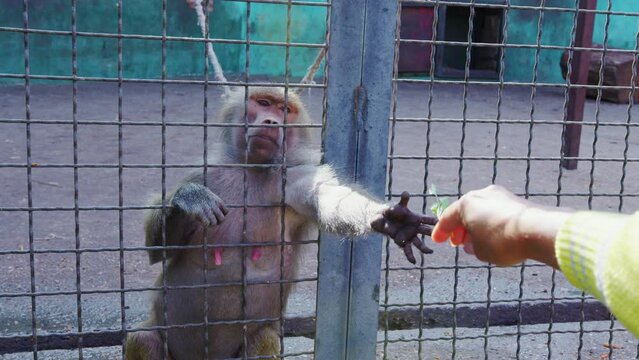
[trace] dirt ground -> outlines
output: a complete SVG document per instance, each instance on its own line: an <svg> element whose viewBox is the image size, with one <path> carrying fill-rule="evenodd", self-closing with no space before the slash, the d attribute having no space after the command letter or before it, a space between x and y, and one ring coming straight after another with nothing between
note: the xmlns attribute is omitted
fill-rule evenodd
<svg viewBox="0 0 639 360"><path fill-rule="evenodd" d="M127 249L143 245L141 209L123 210L121 224L118 211L109 208L119 206L118 165L117 85L102 83L78 83L77 118L82 124L77 129L77 163L91 165L79 168L77 182L78 218L74 214L74 168L52 164L73 164L73 125L54 121L73 119L72 89L70 85L32 85L30 103L31 120L51 120L48 124L32 123L30 129L33 207L43 209L32 213L34 249L54 251L35 255L35 278L31 284L29 254L0 254L0 338L31 333L31 312L36 314L38 333L78 331L78 302L81 306L82 330L121 329L121 297L114 289L142 289L152 285L160 266L149 266L143 250L119 251L120 238ZM506 87L498 111L496 86L470 86L465 100L462 86L437 84L432 93L431 123L398 121L393 125L391 194L396 195L406 190L415 195L410 206L420 211L426 184L436 184L440 194L451 197L495 182L541 203L602 210L629 212L639 208L639 109L588 100L580 156L597 161L581 160L578 170L559 170L564 99L563 88L538 88L532 103L530 87ZM381 263L382 268L407 268L382 274L381 302L392 304L443 306L454 302L485 306L489 292L491 302L511 303L516 300L547 301L552 297L576 299L581 293L570 286L559 273L553 281L550 270L539 266L488 269L447 245L433 245L436 254L424 257L423 268L411 266L393 246L389 264ZM127 207L143 207L161 188L161 170L148 165L161 163L161 86L157 84L126 84L123 88L122 120L133 123L122 127L122 163L128 165L122 172L122 202ZM28 206L27 173L25 167L11 167L6 164L27 164L27 137L25 124L13 120L25 119L25 96L23 87L7 86L0 88L0 252L26 250L29 246L29 213L19 210ZM515 359L518 327L491 327L484 345L484 329L456 329L459 341L442 340L452 335L450 328L396 331L380 334L378 356L393 359L474 359L478 358ZM202 86L171 84L166 85L166 164L202 164L203 140L202 126L177 126L200 121L204 118ZM554 359L575 358L580 344L579 323L554 324L551 346L547 346L548 325L521 326L521 359L547 359L549 347ZM427 85L400 84L397 96L396 118L425 118L429 115ZM608 355L610 322L590 322L582 325L588 332L582 337L581 358L602 360ZM313 315L315 307L315 282L297 284L287 310L289 316ZM147 291L134 291L125 294L125 326L129 326L145 318ZM637 354L637 342L626 331L613 332L613 358L628 359ZM302 95L317 125L321 123L322 93L318 89ZM120 347L84 349L84 359L118 359ZM316 246L308 245L301 277L313 277L317 274ZM286 338L287 351L312 351L312 339ZM191 169L180 167L166 169L166 184L169 189ZM77 359L77 351L41 351L39 359ZM212 88L207 95L209 121L213 123L221 96ZM30 296L6 296L31 292L32 285L37 292L68 292L62 295L36 296L33 310ZM0 355L0 359L31 358L31 353ZM96 249L79 255L65 250L75 249L77 240L81 249ZM497 163L493 162L497 129ZM215 141L214 129L210 130L208 142ZM497 126L493 120L499 115L503 121ZM630 113L632 126L619 126L626 123ZM77 298L75 291L90 292ZM313 129L318 140L322 131Z"/></svg>

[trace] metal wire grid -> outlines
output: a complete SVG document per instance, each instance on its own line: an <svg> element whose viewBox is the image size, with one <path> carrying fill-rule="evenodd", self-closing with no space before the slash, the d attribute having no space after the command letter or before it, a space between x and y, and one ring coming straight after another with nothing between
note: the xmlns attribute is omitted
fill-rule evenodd
<svg viewBox="0 0 639 360"><path fill-rule="evenodd" d="M451 165L457 161L457 190L444 195L461 197L464 165L469 161L483 162L491 160L493 167L491 183L497 183L498 164L510 161L525 162L524 191L518 194L527 197L554 197L556 206L562 205L562 198L586 198L588 209L593 209L593 199L618 197L617 211L626 210L624 201L635 197L639 194L626 191L628 165L638 160L629 156L631 130L638 125L632 121L637 59L639 47L639 28L635 50L614 50L634 54L630 86L603 86L604 65L608 49L610 17L616 15L638 17L639 13L612 11L612 0L608 0L606 10L582 9L578 0L568 8L551 7L541 0L538 6L514 5L507 1L497 4L472 0L462 1L400 1L397 17L393 94L387 195L389 199L399 197L394 187L393 168L401 161L422 160L424 169L423 188L412 193L412 198L423 199L422 212L426 212L428 200L433 196L428 193L428 187L436 174L431 162L440 161ZM522 336L545 338L546 355L536 353L535 357L558 358L569 355L560 350L555 357L553 341L565 334L575 334L579 337L575 356L580 359L585 356L584 339L586 335L594 336L607 344L607 351L601 358L612 358L618 348L612 344L616 334L626 334L625 330L617 325L611 315L607 329L586 329L586 311L588 296L558 296L556 272L551 271L549 297L524 297L524 285L532 280L528 273L545 266L527 263L519 265L518 295L503 299L493 300L495 267L491 265L461 264L459 248L454 249L454 265L429 265L430 257L422 255L419 267L420 290L418 303L392 302L389 295L393 290L392 276L416 269L412 267L395 266L390 263L390 248L387 240L384 273L384 338L378 342L383 345L383 358L391 356L393 351L389 346L402 344L416 346L416 359L437 354L437 343L444 341L452 358L457 357L461 341L482 340L484 358L510 356L528 359L532 354L522 355ZM592 157L582 156L575 158L582 164L589 164L587 191L564 191L565 174L561 165L564 161L564 135L567 127L569 91L576 88L593 88L597 90L593 121L582 120L581 125L593 128ZM433 6L432 38L427 40L404 39L400 36L402 4ZM427 44L431 46L429 74L425 80L399 76L398 66L399 44ZM441 10L447 6L456 6L469 8L467 42L443 40L438 33ZM505 59L507 49L535 49L535 58L532 82L504 81ZM474 17L476 8L502 9L501 39L499 43L481 43L473 40ZM514 10L536 11L538 18L535 44L508 44L509 13ZM570 42L568 46L542 45L542 32L545 13L566 12L573 14ZM538 81L541 50L568 50L568 73L564 84L543 83ZM603 48L575 46L577 20L580 13L605 14ZM471 48L488 47L500 49L497 81L470 80ZM436 78L436 53L447 46L465 46L466 57L463 80ZM398 86L404 84L425 84L427 100L426 117L398 116ZM597 85L571 84L573 52L587 50L602 58ZM433 103L436 87L463 85L462 117L434 116ZM602 94L603 89L630 89L626 120L622 123L600 119ZM496 118L468 116L468 96L470 87L497 87ZM439 124L459 124L461 128L459 155L437 155L431 150L433 127ZM512 87L531 87L529 119L503 117L502 109L505 86ZM488 126L494 124L493 156L465 155L467 127L473 124ZM533 156L533 128L540 125L561 125L561 143L556 156ZM396 147L402 140L395 128L402 123L425 124L424 154L396 155ZM502 154L500 150L500 129L508 125L528 125L527 148L525 157ZM544 88L556 88L564 90L563 117L557 120L537 117L536 110L537 91ZM622 157L602 157L597 154L598 132L605 126L622 126L625 131ZM531 191L531 163L533 162L547 161L558 163L556 192ZM458 300L460 271L486 272L485 299L462 301ZM596 163L621 162L622 171L619 180L620 192L594 191ZM390 338L391 330L397 329L396 324L389 324L389 313L392 309L416 307L418 334ZM453 271L453 291L445 301L428 301L426 293L427 275L442 271ZM482 325L470 325L484 330L459 334L458 317L458 306L484 306L485 312L473 312L485 320ZM526 328L522 317L525 303L547 304L546 312L548 317L547 329ZM499 305L516 305L516 329L498 330L491 326L491 314L506 310ZM556 318L556 305L565 301L578 310L577 329L563 327L554 322ZM436 332L424 319L433 311L432 320L442 308L451 309L452 321L443 326L450 326L450 332ZM516 337L516 347L513 355L497 355L489 347L504 338ZM630 351L619 355L623 358L631 356L639 359L639 346L635 345L636 351L633 356ZM469 356L468 351L461 356L480 358L474 344Z"/></svg>
<svg viewBox="0 0 639 360"><path fill-rule="evenodd" d="M78 32L75 25L75 0L72 7L72 28L71 32L34 29L29 27L28 2L24 1L23 28L1 27L0 31L23 33L25 48L25 74L0 74L4 78L23 79L25 84L25 118L1 119L6 124L25 124L27 143L27 163L3 163L0 168L26 168L28 193L27 207L1 207L2 212L27 212L29 219L29 250L2 250L0 255L28 255L30 264L30 291L0 294L0 298L27 297L31 299L33 355L37 358L38 344L36 298L55 295L76 295L78 331L62 334L78 336L79 355L82 359L83 335L101 334L100 331L82 332L82 295L116 293L120 298L122 331L126 331L125 294L129 292L174 289L166 286L126 288L124 280L124 256L125 252L145 250L145 247L125 246L123 240L123 214L125 210L141 210L155 207L123 205L123 169L139 169L156 168L162 171L162 194L166 196L166 169L202 168L202 164L170 164L165 160L166 129L170 127L201 127L206 141L208 128L217 128L229 125L208 123L206 88L210 85L224 85L247 86L251 84L248 73L251 45L269 45L284 46L287 50L286 81L259 85L272 86L293 86L288 79L288 48L293 47L320 48L324 44L299 44L290 42L290 5L329 6L323 3L289 2L268 2L288 5L287 30L287 41L283 43L246 40L210 39L207 34L203 39L167 36L166 31L166 1L163 1L163 36L122 34L122 3L118 2L118 34ZM587 197L589 204L597 197L619 197L619 210L623 210L623 200L639 195L624 192L626 165L639 160L628 156L630 129L638 125L631 122L632 102L627 106L628 116L625 124L598 120L601 90L611 87L567 84L539 83L536 78L539 51L567 49L572 59L573 51L584 50L580 47L541 45L541 25L534 45L506 45L507 23L503 24L503 42L497 45L473 42L471 37L475 3L435 1L433 6L470 6L468 42L437 41L437 10L433 25L433 40L401 40L397 42L422 42L434 45L431 55L432 65L429 80L395 78L394 88L403 83L420 83L428 86L428 114L425 118L396 116L397 104L395 95L393 107L388 197L398 196L393 191L393 162L405 160L423 160L425 172L423 189L412 196L428 199L427 189L430 161L454 161L458 163L459 180L456 193L446 194L454 197L461 193L464 161L493 161L492 183L497 179L498 161L526 161L526 191L521 195L555 197L557 206L564 197ZM562 156L532 156L531 147L533 124L565 125L564 120L542 119L535 118L535 100L536 88L553 87L563 88L565 93L564 114L569 90L576 87L597 88L599 95L596 101L597 114L594 122L583 122L583 126L622 126L626 129L624 158L578 157L579 160L592 162L588 192L562 192L562 170L560 166L556 192L530 192L530 162L535 161L560 161ZM452 358L456 356L457 342L475 338L483 339L484 358L489 358L488 346L490 338L517 336L517 356L520 356L520 340L522 336L548 336L548 358L552 357L551 337L556 334L579 333L579 356L581 356L584 334L603 332L599 330L584 330L583 307L585 297L554 296L555 280L553 272L550 301L580 300L582 304L582 319L579 323L579 330L554 330L552 318L546 331L521 331L521 304L525 301L543 301L547 298L523 298L522 288L526 271L540 267L535 264L522 265L520 272L519 294L517 298L519 320L516 333L491 334L489 318L491 309L500 304L511 304L514 300L491 300L493 266L459 264L459 252L455 250L455 264L450 266L428 266L428 258L423 257L418 268L420 275L420 293L418 303L389 303L389 278L391 273L412 270L416 268L389 265L388 245L384 271L386 280L384 308L418 306L420 312L432 305L452 305L454 315L459 305L485 305L487 313L483 335L472 336L458 335L457 317L453 316L452 335L437 337L424 336L425 325L420 317L417 355L423 357L430 341L444 340L452 343ZM217 82L208 79L208 66L204 70L204 80L184 80L166 79L166 45L167 41L186 41L246 44L245 78L241 81ZM459 156L444 156L432 155L430 147L431 126L427 128L424 155L394 155L395 125L402 122L411 123L461 123L464 136L467 124L495 124L494 156L465 156L463 135ZM474 81L469 79L470 48L480 46L505 48L527 48L536 49L535 78L532 83L504 81L504 51L500 52L499 82ZM73 76L31 75L29 63L29 34L46 34L60 36L72 36ZM39 80L71 80L73 84L73 120L55 120L33 119L30 110L30 79ZM31 145L31 124L73 125L74 159L73 164L37 164L32 162ZM77 76L76 42L78 37L110 37L118 39L118 78ZM74 206L34 207L32 195L32 171L33 167L74 169ZM34 248L33 213L43 211L74 211L76 245L74 249L42 250ZM116 121L83 120L78 118L77 83L85 81L116 82L118 87L118 116ZM122 39L144 39L162 42L162 79L123 78L122 73ZM78 125L116 125L118 129L118 164L78 163ZM76 256L76 291L37 291L35 281L35 254L57 254L70 253ZM122 145L123 129L125 125L148 126L160 126L162 130L162 164L127 164L122 161ZM122 108L123 86L127 83L156 83L162 86L162 112L161 121L130 122L123 119ZM80 206L78 200L78 170L83 169L118 169L118 206ZM204 87L204 122L170 122L166 120L165 91L169 84L200 85ZM81 248L79 234L79 216L82 211L118 211L119 243L118 247ZM81 254L114 252L118 254L120 267L120 289L98 290L81 290ZM447 45L466 45L465 77L463 81L435 79L434 74L437 47ZM464 112L462 118L432 116L433 94L435 85L464 85ZM470 118L467 113L468 90L470 85L483 86L487 84L498 85L497 108L497 119ZM502 91L505 86L528 86L532 87L530 119L501 119ZM524 156L502 155L498 153L501 125L529 124L528 153ZM424 280L430 271L454 270L454 290L452 302L426 302ZM487 287L486 300L458 301L458 282L460 270L487 270ZM624 168L620 184L621 192L593 192L595 162L620 162ZM482 7L504 9L506 19L509 10L561 11L573 13L576 19L578 12L570 9L546 7L543 2L540 6L492 5L482 3ZM607 11L591 11L599 14L633 16L638 14L611 11L610 2ZM403 340L389 340L387 316L384 347ZM234 166L246 168L247 164L216 165L205 165L203 172L218 166ZM280 280L280 284L317 280L313 277L290 281ZM232 207L258 207L263 205L245 203L229 205ZM214 284L209 286L249 285L254 283L242 282L230 284ZM612 320L607 342L612 343L614 332ZM604 41L604 49L590 49L605 56L607 49ZM324 84L310 84L302 87L323 88ZM597 141L596 130L592 148L595 154ZM204 145L202 154L205 164L208 156ZM207 326L206 318L202 324L189 324L185 326ZM572 37L574 43L575 28L573 24ZM279 242L265 245L280 246ZM165 250L177 249L166 245ZM174 288L193 288L188 285ZM281 318L262 321L281 321ZM247 13L251 15L249 2ZM540 15L539 25L544 21ZM634 80L630 88L634 91ZM168 327L157 327L164 331ZM609 356L614 352L611 346ZM427 209L424 201L422 209ZM303 243L316 243L311 240Z"/></svg>
<svg viewBox="0 0 639 360"><path fill-rule="evenodd" d="M2 336L5 343L16 341L19 351L30 350L35 360L43 350L62 348L77 348L79 359L84 358L84 347L124 344L127 333L144 329L165 331L177 327L206 327L218 324L240 324L280 322L280 357L311 355L308 351L286 352L283 344L285 320L284 315L283 287L288 284L318 281L316 276L300 277L290 280L283 279L282 261L279 281L247 281L245 259L242 260L242 281L186 286L168 286L165 278L160 286L134 287L125 285L125 254L151 249L144 246L124 245L124 211L156 209L166 210L166 206L124 205L123 174L125 169L159 169L161 174L161 197L164 205L167 194L167 169L202 169L205 178L210 168L235 167L244 169L244 200L242 204L228 204L229 208L242 208L244 213L243 243L239 245L200 245L170 246L166 244L163 220L163 249L162 270L166 271L168 250L219 247L234 247L244 250L250 246L246 239L246 218L248 208L284 207L286 166L277 166L283 172L282 195L281 203L277 205L253 204L247 202L246 170L251 167L271 167L275 165L250 165L246 153L244 164L210 164L207 148L209 128L240 127L246 129L257 126L246 123L237 125L209 122L208 89L210 85L227 85L244 87L246 96L250 85L269 86L284 86L287 101L289 87L322 89L323 109L326 108L324 90L327 84L301 84L290 81L290 48L322 48L328 44L292 43L291 38L291 13L293 6L317 6L329 8L330 3L291 1L239 1L246 3L246 40L211 39L207 22L203 38L167 36L167 0L162 0L162 32L160 36L134 34L123 34L123 2L119 0L117 4L117 34L77 31L77 0L71 1L71 31L57 31L31 28L29 21L29 1L23 0L23 28L1 27L0 31L22 33L24 44L24 74L1 73L0 78L24 80L25 118L0 118L2 124L25 124L26 138L26 163L0 163L0 168L26 169L27 179L27 206L0 206L0 213L26 212L28 216L28 249L12 250L0 250L0 256L29 255L30 290L0 293L0 299L28 297L31 302L31 340L26 342L23 335ZM164 325L132 329L126 315L127 304L124 297L128 293L151 291L162 291L166 301L167 290L238 286L242 287L243 319L211 322L205 317L202 323L166 326L167 310L164 300ZM72 59L72 76L32 75L30 65L29 38L31 34L41 34L71 37ZM70 80L72 84L72 119L48 120L31 118L31 79L44 80ZM117 77L82 77L77 75L77 37L117 38ZM73 125L73 163L37 163L32 161L32 136L31 129L33 124L51 125ZM64 206L37 207L33 205L32 186L32 171L35 167L45 169L73 169L74 203L72 207ZM34 212L73 211L74 221L75 245L73 249L36 249L34 241ZM83 120L78 117L78 82L117 82L117 117L115 121ZM145 79L123 77L123 39L140 39L161 42L161 79ZM81 163L78 157L78 128L83 125L117 126L117 164ZM118 169L118 206L79 206L79 169ZM36 289L36 256L41 254L75 254L75 291L44 291ZM123 86L128 83L161 84L161 121L125 121L123 113ZM126 126L161 127L161 164L128 164L123 161L123 133ZM36 299L70 294L76 298L77 331L69 331L50 333L39 331ZM206 43L225 43L245 46L246 61L242 80L223 82L209 80ZM202 80L176 80L167 78L167 44L170 40L202 43L204 66ZM276 4L287 7L286 42L256 41L250 40L251 3ZM118 247L85 247L80 240L80 214L87 211L116 211L118 215ZM118 253L119 267L119 288L99 290L83 290L81 276L82 254ZM203 86L203 121L167 122L166 87L170 84ZM171 164L167 162L167 131L168 127L188 127L201 128L203 137L202 150L203 164ZM83 329L82 296L118 294L120 306L120 329ZM255 81L249 74L251 45L271 45L285 48L285 71L284 82L269 82ZM280 316L276 318L246 320L244 291L247 286L258 284L280 284ZM280 247L280 257L284 250L284 219L282 211L280 241L260 245ZM282 128L297 127L322 128L321 124L302 125L286 123L286 118ZM317 244L317 240L296 241L296 245ZM326 19L326 35L328 34L329 14L327 10ZM207 251L203 251L204 263L208 264ZM84 344L83 338L89 338L88 345ZM164 350L167 355L168 348L165 340ZM243 338L246 351L246 332ZM243 358L249 358L245 351Z"/></svg>

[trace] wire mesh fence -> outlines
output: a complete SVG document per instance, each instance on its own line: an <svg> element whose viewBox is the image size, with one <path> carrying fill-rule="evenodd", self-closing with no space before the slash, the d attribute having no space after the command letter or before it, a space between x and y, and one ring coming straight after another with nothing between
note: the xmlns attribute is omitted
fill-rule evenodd
<svg viewBox="0 0 639 360"><path fill-rule="evenodd" d="M289 53L302 49L315 54L325 46L322 33L318 43L294 43L291 39L291 9L304 5L282 2L275 4L236 3L244 9L246 40L214 39L205 20L199 36L174 36L181 31L169 20L179 13L191 15L186 19L197 25L197 16L182 2L180 11L166 1L147 6L161 25L147 24L156 31L135 33L126 28L126 10L135 12L135 6L119 2L111 9L116 28L109 31L86 31L100 22L86 5L76 1L60 5L66 12L57 16L70 19L62 28L41 26L44 3L27 2L6 4L8 12L21 14L22 26L3 26L2 32L21 36L24 50L11 56L24 58L23 70L11 73L3 69L2 79L17 79L21 85L4 87L3 138L7 147L1 164L6 191L2 203L2 244L3 289L1 294L3 315L2 353L11 358L123 358L127 335L162 333L159 356L169 358L168 335L173 329L194 329L190 334L201 341L191 355L195 357L250 357L246 338L255 336L252 329L267 323L274 331L282 356L301 356L312 353L312 341L284 342L284 336L308 334L308 319L313 318L317 262L313 259L318 235L297 235L292 244L285 228L281 200L268 201L247 187L247 172L257 168L284 174L280 186L283 192L286 178L282 165L254 164L242 158L238 161L220 160L220 154L208 151L221 141L218 132L252 128L258 125L217 121L216 116L223 104L221 88L230 84L247 95L249 86L285 87L284 97L292 96L297 82L290 81ZM164 235L171 218L162 216L160 244L144 243L142 228L144 212L170 213L172 191L186 173L199 174L205 186L210 173L225 174L234 171L245 174L234 185L240 189L225 206L238 218L239 229L216 244L171 243L172 237ZM262 12L274 6L288 18L283 41L251 40L251 7L261 7ZM273 82L250 75L251 50L274 46L284 50L284 76ZM235 46L233 53L244 52L243 75L228 81L207 63L211 43ZM54 74L34 71L44 53L55 53L56 48L40 49L43 39L56 40L69 40L70 58L63 53L57 61L69 60L70 73ZM168 274L153 282L158 273L171 274L176 262L174 251L201 253L202 269L190 280L175 283ZM292 132L307 131L316 139L320 139L323 83L300 85L314 91L314 101L307 105L318 121L299 124L273 124ZM249 246L248 237L255 238L255 225L245 220L255 212L271 212L281 214L269 220L282 225L276 236L260 236L260 246ZM90 40L103 40L112 71L97 77L90 59ZM197 56L199 66L196 77L170 78L172 63L181 56ZM147 77L133 75L134 52L150 50L159 71ZM228 329L244 349L225 354L216 349L230 338L209 342L210 329ZM284 260L292 247L306 249L310 263L293 276ZM175 321L176 312L167 304L176 293L184 294L174 306L200 308L201 313L219 314ZM267 316L246 299L254 289L262 289L272 315ZM207 299L217 295L235 293L239 288L242 294L233 301L241 304L240 314L233 316L235 303ZM159 266L149 267L146 252L152 244L163 248ZM213 268L227 262L235 263L238 274L217 275ZM138 324L148 317L155 297L161 320ZM286 293L294 282L300 290L288 300L287 320L283 320ZM280 262L267 272L260 273L259 260ZM150 206L148 200L152 193L160 194L161 200ZM240 251L254 261L233 260ZM325 20L327 4L311 3L307 6L324 9ZM80 19L85 10L92 19ZM200 16L211 16L200 9Z"/></svg>
<svg viewBox="0 0 639 360"><path fill-rule="evenodd" d="M455 198L471 190L497 182L521 195L543 204L584 209L633 212L637 206L635 183L628 180L636 174L633 95L636 82L636 11L625 11L622 2L609 1L537 2L495 1L405 1L398 15L395 72L387 196L391 199L407 188L416 199L423 199L422 211L427 211L437 198L428 188L436 183L439 195ZM500 268L471 260L457 248L435 249L439 256L424 256L417 270L398 263L386 254L383 279L384 334L377 346L385 358L393 358L396 351L409 351L424 359L436 354L456 358L636 358L637 342L589 296L573 290L561 274L533 262L514 268ZM609 43L614 36L610 24L622 20L634 24L623 33L632 41L628 48L619 49ZM611 81L610 64L622 53L629 72L623 80ZM395 295L407 271L421 285L418 293ZM622 92L625 104L613 105L604 101L606 91ZM581 154L568 151L568 142L575 141L579 150L579 134L572 138L576 120L581 126ZM553 79L549 72L556 71L563 54L564 79ZM580 89L592 99L579 103ZM594 32L599 44L584 43ZM409 53L422 62L417 65L405 56ZM420 183L405 178L419 176L424 180ZM578 170L565 170L579 162ZM592 63L583 56L592 53ZM574 76L576 71L582 71L581 79ZM427 72L424 78L414 72ZM560 18L564 28L556 27ZM415 33L416 26L426 30Z"/></svg>
<svg viewBox="0 0 639 360"><path fill-rule="evenodd" d="M341 29L331 27L332 11L343 4L308 1L216 1L211 13L203 3L203 27L197 27L197 15L186 4L165 1L142 6L119 1L103 11L111 25L100 27L90 4L73 0L55 9L27 0L7 3L0 27L0 43L8 44L11 60L0 66L0 135L0 177L4 190L0 195L0 356L8 358L123 358L127 335L160 332L161 358L169 354L171 331L187 329L194 357L268 358L249 351L257 329L265 327L275 330L279 358L311 358L325 333L316 329L315 320L322 317L317 294L323 260L318 252L318 234L291 235L286 207L295 173L288 165L299 155L283 148L281 164L255 164L246 144L233 162L217 151L224 135L240 131L247 144L249 129L282 128L283 140L308 130L310 151L340 153L326 137L329 88L347 79L326 77L317 83L298 80L323 48L356 47L339 41ZM375 85L392 88L391 99L366 98L366 102L390 101L388 155L365 166L387 167L386 198L394 202L407 189L413 210L428 213L436 195L428 189L436 184L438 196L451 198L495 182L539 203L629 213L639 208L639 156L634 104L639 9L618 1L437 1L391 1L398 9L387 14L396 26L394 50L375 55L393 60L393 83ZM535 262L505 269L481 263L451 247L435 246L435 255L423 255L413 267L391 241L385 241L382 257L377 358L429 358L639 358L638 342L593 298L574 289L561 274ZM218 194L236 218L233 241L173 244L167 230L174 192L186 175L198 178ZM236 124L217 117L228 98L225 85L240 92L242 113L248 115L254 87L283 88L285 108L299 97L310 115L310 122L295 123L284 110L281 124L252 124L246 115ZM201 268L186 282L174 282L169 275L177 254L193 254ZM271 186L276 198L259 196L264 190L251 189L251 172L257 168L278 174ZM144 217L149 212L161 213L157 248L144 243ZM613 82L617 57L629 58L626 82ZM231 77L227 80L209 64L211 43ZM198 308L197 317L176 322L175 308ZM351 63L331 63L330 56L320 70L330 75L329 67L363 70ZM223 16L233 17L234 34L219 35ZM237 272L219 277L211 268L235 263ZM231 172L236 174L223 190L214 180ZM291 274L287 260L293 246L299 265ZM145 324L154 296L158 322ZM216 351L235 341L240 349L225 355ZM256 225L276 233L262 236L255 247ZM148 250L159 253L159 264L148 266ZM272 257L268 275L254 265ZM311 40L295 32L318 26ZM357 262L349 258L348 272L357 273ZM379 18L365 17L368 32ZM267 19L278 24L276 31L264 25ZM267 304L268 312L255 310L256 304ZM617 96L627 104L605 102ZM595 46L583 34L594 33ZM159 194L160 202L150 203L151 195ZM103 62L91 60L101 50ZM60 22L44 22L45 14ZM215 302L226 295L234 301ZM578 102L588 92L591 99Z"/></svg>

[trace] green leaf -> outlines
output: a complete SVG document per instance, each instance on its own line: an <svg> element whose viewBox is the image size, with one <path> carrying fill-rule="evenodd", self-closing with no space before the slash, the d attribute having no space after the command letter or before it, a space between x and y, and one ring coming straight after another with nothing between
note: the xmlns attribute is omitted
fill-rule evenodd
<svg viewBox="0 0 639 360"><path fill-rule="evenodd" d="M436 202L431 206L431 210L435 215L438 218L442 215L445 209L450 205L450 200L446 197L442 198L437 198Z"/></svg>

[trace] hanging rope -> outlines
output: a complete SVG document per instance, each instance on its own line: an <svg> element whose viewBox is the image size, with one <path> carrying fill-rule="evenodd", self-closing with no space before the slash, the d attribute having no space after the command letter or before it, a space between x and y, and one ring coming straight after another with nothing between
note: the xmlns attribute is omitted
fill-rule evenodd
<svg viewBox="0 0 639 360"><path fill-rule="evenodd" d="M308 69L306 75L302 79L300 83L303 84L315 84L315 81L313 79L325 57L326 51L326 47L323 47L320 51L316 57L314 61ZM307 93L310 102L312 88L309 87ZM303 88L298 88L294 91L298 93L302 93ZM329 36L331 35L327 35L326 42L328 45Z"/></svg>
<svg viewBox="0 0 639 360"><path fill-rule="evenodd" d="M227 83L228 82L223 73L223 70L216 55L211 42L206 42L207 58L213 67L216 81ZM309 84L314 83L313 79L319 68L326 54L326 48L322 48L311 65L307 70L306 75L301 79L301 84ZM202 5L202 1L196 0L191 3L196 12L198 21L198 26L200 27L203 37L206 37L206 17ZM223 97L228 97L232 92L231 88L227 85L222 85L224 92Z"/></svg>
<svg viewBox="0 0 639 360"><path fill-rule="evenodd" d="M208 59L213 67L214 71L215 78L217 81L226 83L228 81L225 77L221 66L215 53L211 42L207 42L206 45L207 55ZM203 10L201 1L196 0L193 5L197 15L198 20L198 24L201 30L203 37L206 37L206 17ZM222 85L224 93L222 97L228 97L231 93L231 89L227 84Z"/></svg>
<svg viewBox="0 0 639 360"><path fill-rule="evenodd" d="M301 81L301 84L309 84L313 83L313 79L315 75L318 70L321 63L324 58L326 52L326 48L322 48L321 50L316 57L312 65L307 69L307 73Z"/></svg>

